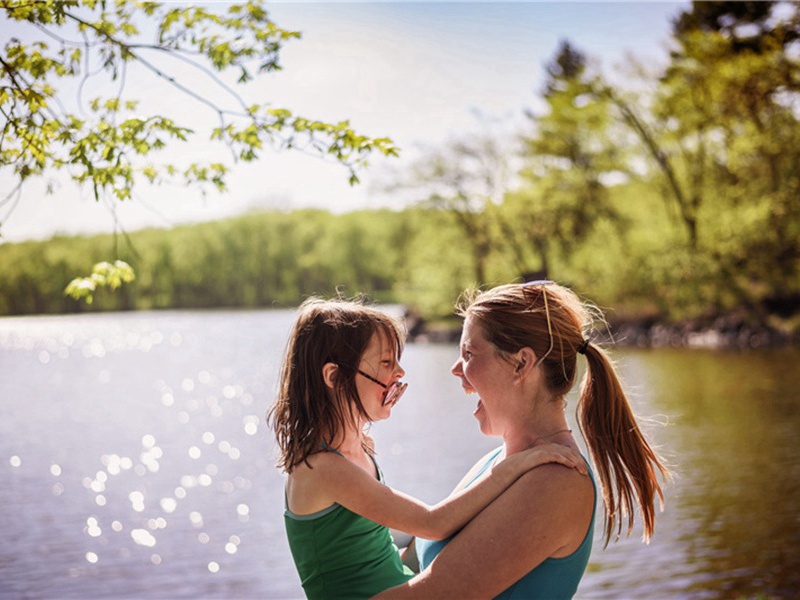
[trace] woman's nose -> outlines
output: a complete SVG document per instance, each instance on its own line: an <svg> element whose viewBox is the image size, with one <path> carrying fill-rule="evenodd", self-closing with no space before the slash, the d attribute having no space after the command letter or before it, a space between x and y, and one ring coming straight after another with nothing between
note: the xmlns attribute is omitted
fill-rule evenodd
<svg viewBox="0 0 800 600"><path fill-rule="evenodd" d="M463 374L462 367L461 359L460 358L455 361L455 362L451 368L451 372L454 376L459 377Z"/></svg>

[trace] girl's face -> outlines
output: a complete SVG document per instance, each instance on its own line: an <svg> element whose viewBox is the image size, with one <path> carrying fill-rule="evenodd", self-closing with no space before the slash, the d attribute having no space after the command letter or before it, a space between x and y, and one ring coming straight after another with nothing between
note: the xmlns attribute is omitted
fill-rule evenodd
<svg viewBox="0 0 800 600"><path fill-rule="evenodd" d="M462 330L460 356L451 369L452 374L460 379L464 390L468 394L477 393L479 397L474 415L479 422L483 435L502 436L506 430L511 413L509 388L513 377L513 366L499 356L494 345L486 339L481 326L468 315Z"/></svg>
<svg viewBox="0 0 800 600"><path fill-rule="evenodd" d="M394 345L390 341L385 332L379 331L373 335L361 358L358 368L366 374L374 378L387 386L395 381L399 381L405 374L397 359ZM372 421L384 420L390 416L392 407L383 403L385 388L366 377L356 374L356 386L363 406Z"/></svg>

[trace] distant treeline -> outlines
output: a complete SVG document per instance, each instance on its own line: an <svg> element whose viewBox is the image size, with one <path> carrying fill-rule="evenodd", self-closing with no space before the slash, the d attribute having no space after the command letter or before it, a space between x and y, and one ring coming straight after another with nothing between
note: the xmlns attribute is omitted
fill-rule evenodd
<svg viewBox="0 0 800 600"><path fill-rule="evenodd" d="M377 301L405 304L431 320L449 317L460 291L475 285L473 256L466 243L456 214L431 208L415 208L402 211L375 210L336 214L321 210L259 212L225 220L178 227L170 230L153 229L134 232L127 236L57 237L47 241L0 245L0 315L118 310L183 309L230 307L291 307L310 295L365 294ZM608 310L610 320L643 319L663 321L743 310L754 320L783 319L783 328L790 327L797 292L776 287L769 294L763 282L757 289L763 301L749 304L726 283L727 274L710 263L704 271L676 239L676 227L657 199L646 200L647 189L639 185L611 187L614 210L627 216L623 227L615 220L600 220L586 238L551 257L548 276L572 286ZM90 306L67 298L62 291L73 277L87 273L94 263L112 258L124 259L136 269L136 280L116 291L100 290ZM500 243L489 250L486 262L486 285L522 280L516 249Z"/></svg>

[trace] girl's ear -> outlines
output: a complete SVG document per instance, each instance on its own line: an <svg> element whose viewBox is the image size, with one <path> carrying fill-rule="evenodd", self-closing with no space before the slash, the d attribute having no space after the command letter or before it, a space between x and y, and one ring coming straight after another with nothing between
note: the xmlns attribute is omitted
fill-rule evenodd
<svg viewBox="0 0 800 600"><path fill-rule="evenodd" d="M334 363L328 362L323 365L322 370L322 375L326 386L330 389L334 389L334 385L337 371L339 367Z"/></svg>
<svg viewBox="0 0 800 600"><path fill-rule="evenodd" d="M528 373L532 371L537 358L535 353L530 347L524 347L515 353L514 356L516 362L515 373L515 381L521 381L526 377Z"/></svg>

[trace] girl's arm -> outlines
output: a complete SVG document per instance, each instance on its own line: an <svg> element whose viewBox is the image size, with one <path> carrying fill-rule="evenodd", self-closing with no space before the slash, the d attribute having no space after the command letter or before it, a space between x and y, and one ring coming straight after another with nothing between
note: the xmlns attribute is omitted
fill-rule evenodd
<svg viewBox="0 0 800 600"><path fill-rule="evenodd" d="M432 506L380 483L363 470L343 457L332 453L321 453L315 467L315 484L326 497L356 513L380 524L418 536L435 540L444 539L460 529L527 471L548 462L557 462L585 473L586 467L582 457L568 447L555 444L545 444L514 455L491 468L490 475L474 485L467 488Z"/></svg>
<svg viewBox="0 0 800 600"><path fill-rule="evenodd" d="M469 523L447 545L427 568L405 584L388 590L378 595L380 599L495 597L549 557L565 557L574 552L585 538L593 514L594 492L591 481L557 465L548 465L525 474L503 494Z"/></svg>

